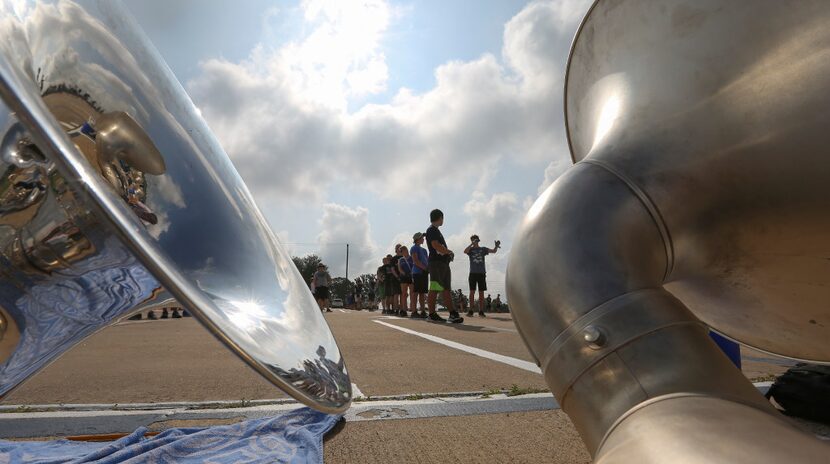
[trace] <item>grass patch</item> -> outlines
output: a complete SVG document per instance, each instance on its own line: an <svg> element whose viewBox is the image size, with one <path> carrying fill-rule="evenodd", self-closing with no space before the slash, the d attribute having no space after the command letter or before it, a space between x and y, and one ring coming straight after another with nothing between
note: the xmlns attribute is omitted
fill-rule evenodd
<svg viewBox="0 0 830 464"><path fill-rule="evenodd" d="M549 390L532 387L520 387L514 383L506 394L506 396L510 397L536 393L543 393Z"/></svg>
<svg viewBox="0 0 830 464"><path fill-rule="evenodd" d="M201 405L192 405L186 408L189 410L198 410L219 409L223 409L246 408L252 406L252 401L244 398L240 400L241 401L225 404L221 404L209 403ZM117 404L116 406L112 409L117 409Z"/></svg>
<svg viewBox="0 0 830 464"><path fill-rule="evenodd" d="M487 390L481 395L481 398L489 398L493 395L497 395L500 394L505 393L505 390L498 388L491 388Z"/></svg>
<svg viewBox="0 0 830 464"><path fill-rule="evenodd" d="M39 412L43 412L48 411L48 409L36 408L31 407L26 405L22 405L14 409L0 411L0 413L22 413Z"/></svg>
<svg viewBox="0 0 830 464"><path fill-rule="evenodd" d="M766 375L754 377L749 380L752 382L776 381L777 376L774 374L766 374Z"/></svg>

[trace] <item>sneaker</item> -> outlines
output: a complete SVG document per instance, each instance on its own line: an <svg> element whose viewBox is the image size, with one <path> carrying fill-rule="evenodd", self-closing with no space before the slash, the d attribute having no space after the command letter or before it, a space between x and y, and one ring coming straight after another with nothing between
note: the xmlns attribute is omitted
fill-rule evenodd
<svg viewBox="0 0 830 464"><path fill-rule="evenodd" d="M464 320L459 314L457 311L452 311L449 316L448 321L451 323L462 323Z"/></svg>
<svg viewBox="0 0 830 464"><path fill-rule="evenodd" d="M401 310L399 313L399 316L407 319L408 315L406 310Z"/></svg>
<svg viewBox="0 0 830 464"><path fill-rule="evenodd" d="M427 319L428 317L428 315L426 311L422 310L421 311L419 314L419 317L423 319Z"/></svg>
<svg viewBox="0 0 830 464"><path fill-rule="evenodd" d="M439 315L436 310L436 312L430 313L428 316L429 321L436 322L446 322L446 320Z"/></svg>
<svg viewBox="0 0 830 464"><path fill-rule="evenodd" d="M327 307L326 312L332 312L332 311L329 307L328 309Z"/></svg>
<svg viewBox="0 0 830 464"><path fill-rule="evenodd" d="M486 317L485 313L483 311L479 311L479 313L478 313L480 317Z"/></svg>
<svg viewBox="0 0 830 464"><path fill-rule="evenodd" d="M415 318L419 318L424 317L416 311L412 311L411 315L409 317L413 319Z"/></svg>
<svg viewBox="0 0 830 464"><path fill-rule="evenodd" d="M467 315L468 317L472 317L474 314L472 310L469 310L467 313Z"/></svg>

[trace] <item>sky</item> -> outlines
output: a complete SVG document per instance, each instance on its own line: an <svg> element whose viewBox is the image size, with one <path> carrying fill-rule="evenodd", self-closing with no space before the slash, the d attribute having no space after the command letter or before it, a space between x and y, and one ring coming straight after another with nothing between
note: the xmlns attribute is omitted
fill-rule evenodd
<svg viewBox="0 0 830 464"><path fill-rule="evenodd" d="M413 234L429 227L429 212L437 207L446 214L442 231L457 258L452 264L453 287L467 290L468 259L461 254L475 232L489 248L499 238L503 249L487 258L489 294L505 297L504 274L514 233L534 199L570 165L562 112L563 78L569 47L577 26L591 4L589 0L518 1L514 0L445 1L327 0L240 0L233 3L217 0L125 0L128 7L193 100L247 184L274 231L293 255L320 254L334 276L345 276L345 244L349 242L349 278L373 272L397 242L411 246Z"/></svg>

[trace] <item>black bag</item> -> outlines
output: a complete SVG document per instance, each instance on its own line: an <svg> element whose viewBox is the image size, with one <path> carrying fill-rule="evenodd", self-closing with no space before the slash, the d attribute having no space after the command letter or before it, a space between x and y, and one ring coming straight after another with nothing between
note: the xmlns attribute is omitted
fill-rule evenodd
<svg viewBox="0 0 830 464"><path fill-rule="evenodd" d="M784 408L784 412L788 415L830 425L830 366L799 363L777 378L766 394L767 399L773 398L777 404Z"/></svg>

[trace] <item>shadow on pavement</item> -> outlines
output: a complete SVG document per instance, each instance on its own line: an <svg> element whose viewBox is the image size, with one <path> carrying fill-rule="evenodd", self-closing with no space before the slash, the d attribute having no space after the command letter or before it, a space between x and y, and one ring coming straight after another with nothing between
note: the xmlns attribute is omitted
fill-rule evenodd
<svg viewBox="0 0 830 464"><path fill-rule="evenodd" d="M337 435L344 429L346 422L345 418L341 417L334 427L325 434L323 438L324 443L328 441Z"/></svg>
<svg viewBox="0 0 830 464"><path fill-rule="evenodd" d="M470 332L487 333L496 333L500 332L489 327L469 325L466 321L463 323L453 323L431 322L428 323L450 327L458 330Z"/></svg>

